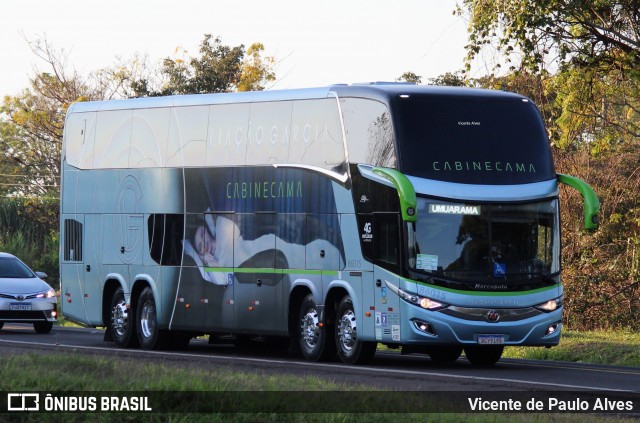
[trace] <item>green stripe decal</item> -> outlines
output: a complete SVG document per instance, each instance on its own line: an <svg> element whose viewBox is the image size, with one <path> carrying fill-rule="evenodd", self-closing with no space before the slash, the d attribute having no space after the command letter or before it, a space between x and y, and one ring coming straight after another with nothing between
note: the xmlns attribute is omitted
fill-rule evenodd
<svg viewBox="0 0 640 423"><path fill-rule="evenodd" d="M559 284L547 287L539 288L527 291L510 291L506 292L484 291L474 291L458 290L450 288L443 287L436 285L426 283L403 278L403 280L410 282L416 283L420 285L427 286L431 288L448 292L462 295L477 296L493 296L497 297L510 296L521 296L533 294L543 292L554 289L558 288Z"/></svg>
<svg viewBox="0 0 640 423"><path fill-rule="evenodd" d="M329 275L336 276L340 273L335 270L318 270L296 269L286 269L264 268L234 268L212 267L204 267L205 272L239 273L250 274L294 274L317 275Z"/></svg>

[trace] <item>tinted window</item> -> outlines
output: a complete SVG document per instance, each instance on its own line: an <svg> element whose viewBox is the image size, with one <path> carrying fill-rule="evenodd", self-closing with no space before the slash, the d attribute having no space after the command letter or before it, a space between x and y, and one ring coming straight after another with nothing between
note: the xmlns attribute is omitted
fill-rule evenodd
<svg viewBox="0 0 640 423"><path fill-rule="evenodd" d="M394 114L399 152L400 171L408 174L438 180L460 183L489 184L517 184L542 181L556 178L545 129L535 106L529 101L519 97L485 96L466 97L411 95L407 97L399 97L394 100Z"/></svg>
<svg viewBox="0 0 640 423"><path fill-rule="evenodd" d="M351 98L343 98L341 102L341 109L343 114L349 159L350 163L361 163L392 168L396 167L396 154L390 117L386 106L379 102L367 99Z"/></svg>
<svg viewBox="0 0 640 423"><path fill-rule="evenodd" d="M157 263L162 265L175 266L180 265L184 235L184 216L181 214L151 214L148 220L148 234L150 253L151 258Z"/></svg>
<svg viewBox="0 0 640 423"><path fill-rule="evenodd" d="M64 261L77 262L82 262L83 259L82 254L83 250L82 245L83 232L81 223L73 219L65 219L64 222Z"/></svg>

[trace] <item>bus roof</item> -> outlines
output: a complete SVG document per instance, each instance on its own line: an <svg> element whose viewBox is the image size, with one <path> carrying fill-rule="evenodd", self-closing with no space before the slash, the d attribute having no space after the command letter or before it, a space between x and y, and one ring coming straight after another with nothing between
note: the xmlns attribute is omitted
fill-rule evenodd
<svg viewBox="0 0 640 423"><path fill-rule="evenodd" d="M312 88L224 93L179 95L98 101L80 102L73 103L69 108L68 113L91 112L109 110L139 109L242 103L316 99L332 97L346 97L369 98L388 103L391 98L401 95L419 94L437 97L494 97L527 98L517 94L501 91L461 87L425 86L403 83L385 83L378 82L358 84L337 84L324 87Z"/></svg>

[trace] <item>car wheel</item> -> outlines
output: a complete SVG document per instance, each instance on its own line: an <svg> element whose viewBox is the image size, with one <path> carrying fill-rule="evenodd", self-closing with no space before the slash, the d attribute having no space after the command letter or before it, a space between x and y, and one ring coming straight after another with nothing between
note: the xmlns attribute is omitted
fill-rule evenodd
<svg viewBox="0 0 640 423"><path fill-rule="evenodd" d="M311 293L304 298L301 304L299 316L299 343L302 354L307 359L313 361L325 361L335 355L335 345L331 336L326 335L332 332L325 326L321 325L319 314L317 310L317 306Z"/></svg>
<svg viewBox="0 0 640 423"><path fill-rule="evenodd" d="M133 310L127 307L123 290L119 287L114 293L111 301L109 329L112 334L112 338L118 347L128 348L138 346L138 340L135 334L135 326L133 316Z"/></svg>
<svg viewBox="0 0 640 423"><path fill-rule="evenodd" d="M170 345L168 332L161 331L158 327L155 298L154 299L153 291L150 287L146 287L139 296L136 321L138 338L140 346L144 349L150 350L155 349L165 348Z"/></svg>
<svg viewBox="0 0 640 423"><path fill-rule="evenodd" d="M343 362L350 364L363 364L369 361L373 358L377 347L377 343L360 340L358 334L358 325L351 298L346 295L339 304L336 315L335 339L338 355Z"/></svg>
<svg viewBox="0 0 640 423"><path fill-rule="evenodd" d="M41 334L46 334L50 332L51 332L53 326L53 322L44 321L42 322L34 322L33 325L36 332L36 333Z"/></svg>

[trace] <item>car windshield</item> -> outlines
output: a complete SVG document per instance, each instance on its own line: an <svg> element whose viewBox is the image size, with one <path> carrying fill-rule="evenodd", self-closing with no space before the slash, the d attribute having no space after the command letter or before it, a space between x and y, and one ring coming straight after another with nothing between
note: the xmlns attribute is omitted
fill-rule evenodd
<svg viewBox="0 0 640 423"><path fill-rule="evenodd" d="M413 230L409 231L408 244L408 267L416 273L463 281L485 281L503 284L552 275L560 271L558 210L557 199L525 204L464 204L424 198L418 198L418 218Z"/></svg>
<svg viewBox="0 0 640 423"><path fill-rule="evenodd" d="M16 258L10 257L0 257L0 278L30 278L35 277L33 273L29 268Z"/></svg>

